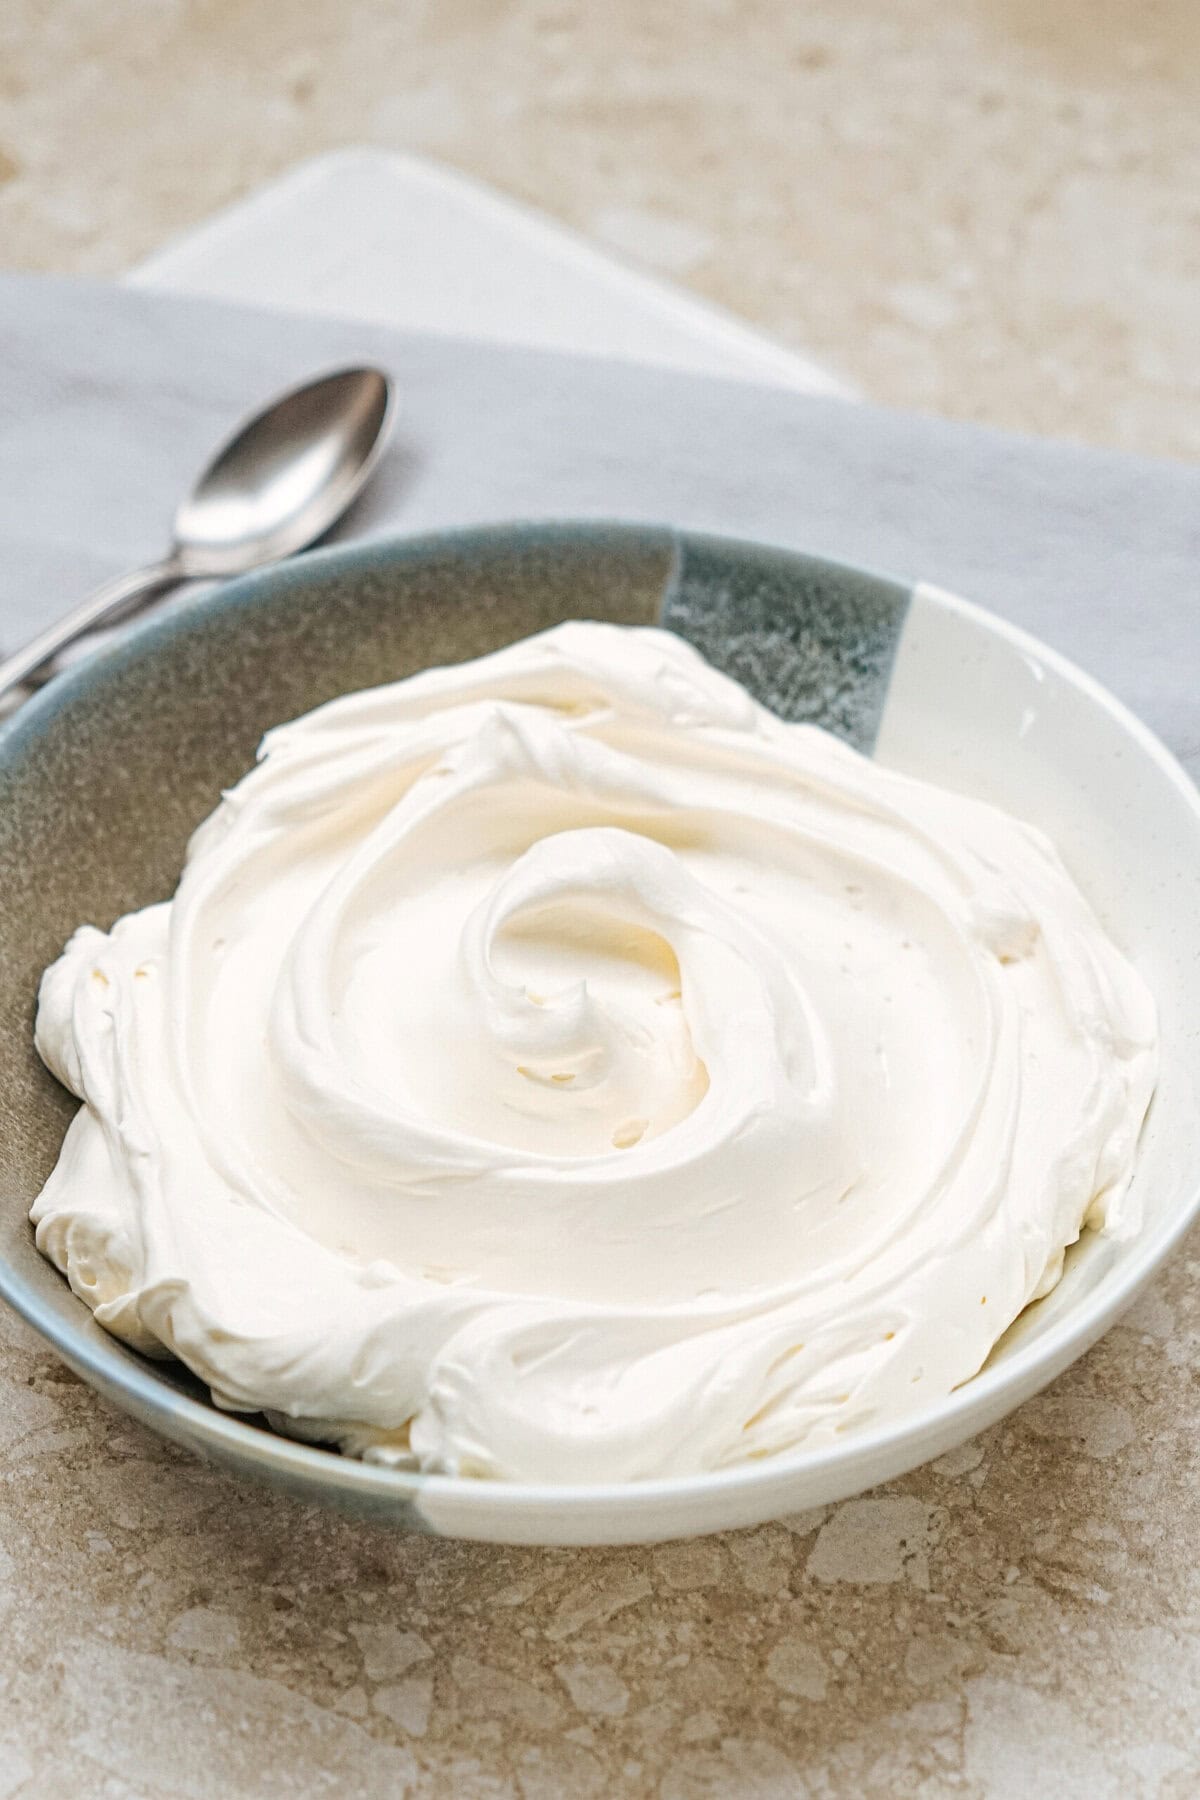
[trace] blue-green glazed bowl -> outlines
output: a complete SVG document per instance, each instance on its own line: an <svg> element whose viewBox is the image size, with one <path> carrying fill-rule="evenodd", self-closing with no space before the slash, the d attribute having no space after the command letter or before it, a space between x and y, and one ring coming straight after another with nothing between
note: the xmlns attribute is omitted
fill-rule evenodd
<svg viewBox="0 0 1200 1800"><path fill-rule="evenodd" d="M141 626L51 683L0 732L0 873L5 906L0 977L0 1292L92 1386L146 1424L202 1454L310 1499L335 1502L416 1529L516 1544L653 1541L746 1524L844 1497L953 1448L1043 1386L1101 1334L1180 1239L1200 1199L1200 804L1190 783L1154 737L1096 685L1049 650L964 601L846 566L770 548L636 525L522 524L319 552L240 580ZM189 834L250 764L263 731L336 695L479 654L572 616L670 626L787 718L820 723L888 764L990 798L1048 829L1116 938L1138 963L1161 1001L1164 1061L1137 1173L1147 1224L1130 1245L1084 1235L1055 1294L1021 1316L978 1377L922 1414L816 1453L788 1455L714 1475L588 1488L539 1487L392 1472L277 1436L261 1422L220 1413L179 1365L148 1361L105 1333L35 1248L27 1211L53 1165L76 1102L51 1079L32 1049L32 1023L39 976L80 922L101 924L173 892Z"/></svg>

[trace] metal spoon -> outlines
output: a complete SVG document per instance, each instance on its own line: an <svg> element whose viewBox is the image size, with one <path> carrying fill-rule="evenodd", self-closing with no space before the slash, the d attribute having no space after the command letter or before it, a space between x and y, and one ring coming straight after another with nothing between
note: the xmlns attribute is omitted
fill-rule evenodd
<svg viewBox="0 0 1200 1800"><path fill-rule="evenodd" d="M242 425L217 454L175 516L173 545L163 560L105 583L80 605L0 663L0 697L35 675L78 638L131 613L162 588L188 580L229 577L294 554L322 536L348 507L374 471L394 421L394 393L386 375L365 366L328 374L285 394Z"/></svg>

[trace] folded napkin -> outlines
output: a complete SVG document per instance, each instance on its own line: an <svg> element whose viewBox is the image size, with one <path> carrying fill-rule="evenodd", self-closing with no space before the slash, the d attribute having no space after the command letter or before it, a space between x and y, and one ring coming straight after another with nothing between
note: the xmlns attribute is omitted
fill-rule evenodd
<svg viewBox="0 0 1200 1800"><path fill-rule="evenodd" d="M1133 706L1195 771L1200 773L1200 714L1194 692L1200 645L1200 469L1008 435L980 428L590 357L556 355L93 284L0 276L0 643L12 647L106 576L162 550L172 509L215 443L240 415L279 388L331 365L369 357L397 377L402 407L395 448L340 535L377 535L520 517L605 517L660 521L773 541L944 585L988 605L1074 657Z"/></svg>
<svg viewBox="0 0 1200 1800"><path fill-rule="evenodd" d="M557 221L460 172L422 157L360 145L310 157L171 241L124 277L135 285L315 315L358 319L410 331L430 331L536 349L607 355L699 374L767 383L799 391L853 398L851 386L793 347L785 347L685 289L630 266Z"/></svg>

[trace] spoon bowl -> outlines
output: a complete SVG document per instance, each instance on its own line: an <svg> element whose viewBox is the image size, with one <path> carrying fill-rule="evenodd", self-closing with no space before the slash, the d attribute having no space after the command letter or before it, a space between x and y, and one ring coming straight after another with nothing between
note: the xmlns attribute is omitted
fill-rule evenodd
<svg viewBox="0 0 1200 1800"><path fill-rule="evenodd" d="M175 554L184 575L223 576L241 572L290 555L321 538L358 495L376 467L390 433L394 406L391 384L379 370L363 366L336 371L293 390L244 425L221 448L175 517Z"/></svg>

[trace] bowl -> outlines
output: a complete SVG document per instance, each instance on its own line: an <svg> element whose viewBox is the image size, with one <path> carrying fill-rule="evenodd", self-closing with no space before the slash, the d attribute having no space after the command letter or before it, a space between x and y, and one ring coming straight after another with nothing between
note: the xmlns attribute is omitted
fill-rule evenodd
<svg viewBox="0 0 1200 1800"><path fill-rule="evenodd" d="M99 1392L149 1426L204 1456L313 1500L333 1502L421 1531L508 1543L566 1544L653 1541L746 1525L846 1497L951 1449L1042 1388L1095 1341L1178 1244L1200 1202L1200 796L1155 737L1085 674L1001 620L944 592L783 550L638 525L512 525L316 553L233 583L140 626L49 684L0 732L0 878L6 903L0 989L0 1294ZM607 1486L543 1487L396 1472L281 1437L257 1420L220 1413L182 1366L147 1360L104 1332L36 1247L26 1214L51 1167L76 1104L45 1071L31 1045L38 977L79 922L100 923L173 892L190 832L251 762L264 730L335 695L483 653L569 616L669 625L786 717L821 723L889 765L995 801L1047 829L1116 941L1137 963L1160 1002L1163 1063L1135 1174L1146 1221L1138 1237L1121 1245L1085 1232L1055 1292L1019 1317L978 1375L926 1411L815 1453L799 1452L714 1474Z"/></svg>

